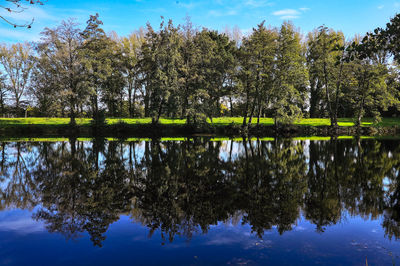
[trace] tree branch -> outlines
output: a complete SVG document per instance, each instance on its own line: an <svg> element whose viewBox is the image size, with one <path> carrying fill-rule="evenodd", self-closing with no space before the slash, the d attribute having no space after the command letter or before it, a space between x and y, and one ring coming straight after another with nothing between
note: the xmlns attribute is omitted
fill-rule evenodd
<svg viewBox="0 0 400 266"><path fill-rule="evenodd" d="M5 2L7 2L14 6L15 7L10 7L2 5L0 5L0 9L1 8L11 13L21 13L25 11L25 10L29 8L27 7L22 4L23 2L27 2L31 5L43 5L44 0L5 0ZM19 24L15 23L8 19L3 15L0 15L0 20L2 20L11 25L15 28L19 27L30 28L34 21L34 18L32 18L31 22L28 22L24 24Z"/></svg>

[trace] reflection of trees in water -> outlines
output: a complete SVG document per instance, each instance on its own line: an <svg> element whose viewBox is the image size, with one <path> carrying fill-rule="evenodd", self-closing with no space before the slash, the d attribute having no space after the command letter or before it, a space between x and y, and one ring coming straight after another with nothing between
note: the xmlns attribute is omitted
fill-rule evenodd
<svg viewBox="0 0 400 266"><path fill-rule="evenodd" d="M34 218L45 221L47 229L51 232L60 232L68 238L76 238L80 232L88 231L93 242L98 246L105 239L104 234L111 223L119 219L120 214L129 211L132 192L125 180L129 180L128 173L122 166L124 162L121 150L116 142L112 142L107 145L107 150L102 153L105 159L100 162L98 158L101 150L96 142L87 145L83 142L78 142L71 140L69 144L54 145L40 151L48 157L41 156L42 160L37 170L32 173L36 178L36 191L41 199L41 208L34 214Z"/></svg>
<svg viewBox="0 0 400 266"><path fill-rule="evenodd" d="M249 224L254 232L261 237L265 231L276 226L279 233L291 230L301 214L315 225L317 231L323 232L326 227L339 222L345 210L351 215L375 219L385 212L383 225L389 237L400 238L400 196L399 175L400 151L398 142L370 140L339 141L335 139L321 142L278 140L270 142L244 140L240 143L226 142L212 142L199 138L189 142L163 142L155 140L151 142L107 142L102 139L97 139L91 142L80 142L72 139L68 142L50 143L0 143L1 207L32 208L37 205L41 206L34 212L34 219L44 221L49 232L60 232L68 238L75 238L87 231L94 244L100 246L111 223L118 220L121 214L127 214L150 229L150 235L159 229L163 239L171 241L178 235L190 238L198 231L207 232L211 226L223 222L239 221Z"/></svg>
<svg viewBox="0 0 400 266"><path fill-rule="evenodd" d="M37 159L33 151L39 146L34 144L32 145L22 142L17 142L13 143L1 143L0 160L0 180L1 184L0 197L1 204L0 205L0 209L3 209L8 206L13 207L27 209L32 209L37 203L35 196L32 190L35 184L32 179L31 170L35 168L37 164Z"/></svg>
<svg viewBox="0 0 400 266"><path fill-rule="evenodd" d="M253 230L261 237L264 231L270 229L276 225L280 234L290 229L299 217L300 207L302 202L302 198L306 187L306 180L304 176L306 173L306 162L302 144L288 141L277 141L271 142L262 142L261 141L249 142L243 141L244 153L240 155L238 159L233 162L234 167L235 179L239 182L238 187L240 191L236 196L235 202L241 203L238 207L246 213L243 218L243 222L251 224Z"/></svg>

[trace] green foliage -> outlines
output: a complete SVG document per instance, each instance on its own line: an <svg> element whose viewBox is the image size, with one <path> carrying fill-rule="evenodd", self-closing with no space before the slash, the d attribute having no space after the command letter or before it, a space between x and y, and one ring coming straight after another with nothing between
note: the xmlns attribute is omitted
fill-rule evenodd
<svg viewBox="0 0 400 266"><path fill-rule="evenodd" d="M32 46L28 43L18 43L10 46L4 45L0 45L0 62L2 65L6 75L7 79L2 80L3 83L10 92L15 102L15 114L19 116L21 102L29 86L31 73L34 64L32 58Z"/></svg>
<svg viewBox="0 0 400 266"><path fill-rule="evenodd" d="M305 65L305 59L302 53L302 49L300 41L300 33L296 31L293 25L289 23L284 23L281 28L279 33L276 57L277 57L275 80L271 100L272 109L274 114L275 123L282 123L289 124L302 116L302 107L306 99L306 89L308 85L307 77L308 77Z"/></svg>
<svg viewBox="0 0 400 266"><path fill-rule="evenodd" d="M163 241L173 241L177 236L190 238L200 231L206 233L212 226L221 222L246 223L259 238L275 227L280 234L292 230L301 217L313 224L319 233L350 215L377 219L381 217L383 229L388 238L400 239L398 200L400 196L399 170L400 156L400 146L391 141L353 139L340 141L334 137L323 140L315 138L306 142L302 139L253 139L219 140L215 142L207 138L148 140L132 139L126 142L101 139L58 139L56 144L44 138L42 142L16 141L0 142L0 158L2 179L0 209L15 207L34 210L33 218L44 223L47 231L58 233L71 240L87 233L94 245L101 246L106 240L108 227L123 215L130 215L131 219L149 228L150 234L159 233Z"/></svg>
<svg viewBox="0 0 400 266"><path fill-rule="evenodd" d="M398 80L398 64L391 64L390 55L398 62L398 28L400 16L393 18L385 29L378 29L362 38L358 37L346 43L343 33L322 26L307 35L304 42L299 30L289 22L285 22L278 28L267 27L263 21L247 36L242 38L238 29L224 33L204 28L199 31L187 17L184 25L177 25L163 19L157 30L148 24L146 30L140 29L126 37L120 37L114 31L107 35L102 28L103 23L97 14L89 17L84 29L80 29L73 20L63 21L58 27L51 29L47 28L42 32L40 41L32 45L18 44L9 47L2 45L0 51L0 61L2 68L0 75L0 111L3 116L21 116L26 113L28 105L34 107L34 115L46 117L70 117L72 125L77 117L91 117L95 120L104 122L103 114L107 117L149 117L153 123L161 123L163 118L186 119L186 123L201 126L222 116L242 116L242 126L255 123L262 124L265 117L272 117L274 125L297 123L302 117L319 118L329 117L331 126L337 126L340 117L353 117L358 125L364 116L374 117L377 122L383 116L399 116L397 109L400 105L400 86Z"/></svg>

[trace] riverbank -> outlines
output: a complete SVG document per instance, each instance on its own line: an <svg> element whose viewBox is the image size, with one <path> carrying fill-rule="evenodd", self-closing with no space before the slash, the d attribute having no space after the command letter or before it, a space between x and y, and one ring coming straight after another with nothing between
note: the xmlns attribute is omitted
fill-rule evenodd
<svg viewBox="0 0 400 266"><path fill-rule="evenodd" d="M218 136L237 136L241 135L262 136L311 136L315 135L322 136L328 136L379 135L400 135L400 118L383 118L380 123L374 123L372 118L365 118L362 122L361 128L356 128L353 118L340 118L338 124L337 128L330 127L329 119L314 118L297 120L291 125L287 125L275 128L272 118L261 118L259 124L257 124L257 119L253 119L252 123L245 131L242 126L243 118L237 117L224 117L222 118L214 118L212 122L209 119L206 124L196 125L187 125L185 119L160 119L160 123L156 124L152 124L150 118L139 118L135 119L123 118L107 118L105 125L99 126L92 126L92 120L87 118L78 118L76 121L76 126L69 126L69 118L0 118L0 136L83 136L135 136L139 137L156 136L188 136L202 134Z"/></svg>

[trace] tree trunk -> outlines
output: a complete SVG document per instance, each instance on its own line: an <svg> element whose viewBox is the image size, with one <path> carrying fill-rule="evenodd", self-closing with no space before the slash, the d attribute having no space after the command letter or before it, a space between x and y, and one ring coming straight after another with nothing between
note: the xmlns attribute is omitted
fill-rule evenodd
<svg viewBox="0 0 400 266"><path fill-rule="evenodd" d="M1 110L1 114L4 115L5 111L4 100L3 95L1 92L0 98Z"/></svg>
<svg viewBox="0 0 400 266"><path fill-rule="evenodd" d="M230 112L232 118L233 116L233 105L232 98L233 97L229 96L230 106Z"/></svg>
<svg viewBox="0 0 400 266"><path fill-rule="evenodd" d="M15 113L18 118L19 115L19 103L20 105L19 100L17 96L16 101L16 108Z"/></svg>
<svg viewBox="0 0 400 266"><path fill-rule="evenodd" d="M326 95L326 99L328 107L328 110L330 118L331 126L336 126L335 124L333 112L331 102L329 89L328 82L328 75L326 67L326 62L324 62L323 67L324 77L325 87Z"/></svg>
<svg viewBox="0 0 400 266"><path fill-rule="evenodd" d="M243 122L243 127L245 127L247 123L247 116L249 104L249 91L247 91L246 96L246 104L244 117Z"/></svg>
<svg viewBox="0 0 400 266"><path fill-rule="evenodd" d="M219 98L216 98L215 102L216 104L216 117L220 117L221 115L221 110L219 100Z"/></svg>
<svg viewBox="0 0 400 266"><path fill-rule="evenodd" d="M74 125L76 125L75 115L76 117L75 113L73 100L71 98L70 106L71 104L70 109L70 125L76 126Z"/></svg>
<svg viewBox="0 0 400 266"><path fill-rule="evenodd" d="M164 102L164 100L162 100L159 106L159 107L156 120L155 119L155 123L158 123L161 116L162 109Z"/></svg>
<svg viewBox="0 0 400 266"><path fill-rule="evenodd" d="M136 94L137 89L135 86L132 100L132 113L131 117L135 117L135 110Z"/></svg>
<svg viewBox="0 0 400 266"><path fill-rule="evenodd" d="M252 118L254 114L255 108L255 103L253 103L252 108L250 115L248 124L251 125L252 121Z"/></svg>
<svg viewBox="0 0 400 266"><path fill-rule="evenodd" d="M123 117L123 94L124 93L120 93L120 117ZM122 90L120 91L122 92Z"/></svg>
<svg viewBox="0 0 400 266"><path fill-rule="evenodd" d="M356 124L357 128L360 128L361 127L361 123L362 117L364 106L364 96L363 96L360 102L358 116L357 115L357 120Z"/></svg>
<svg viewBox="0 0 400 266"><path fill-rule="evenodd" d="M318 84L315 84L314 88L311 88L310 93L310 108L309 110L310 118L314 118L319 116L320 114L317 113L317 107L319 100L319 82L315 82Z"/></svg>
<svg viewBox="0 0 400 266"><path fill-rule="evenodd" d="M260 118L262 109L261 102L261 97L259 97L258 102L258 106L257 121L257 125L261 124L260 123Z"/></svg>
<svg viewBox="0 0 400 266"><path fill-rule="evenodd" d="M129 111L129 117L131 118L133 117L132 113L133 115L132 108L132 86L131 82L129 82L128 89L128 95Z"/></svg>
<svg viewBox="0 0 400 266"><path fill-rule="evenodd" d="M337 126L338 114L339 98L339 94L342 81L342 75L344 63L343 61L344 59L344 49L341 57L339 74L336 87L335 103L334 116L334 125Z"/></svg>
<svg viewBox="0 0 400 266"><path fill-rule="evenodd" d="M144 97L145 113L145 117L149 117L150 116L149 107L150 98L147 92L146 93Z"/></svg>

